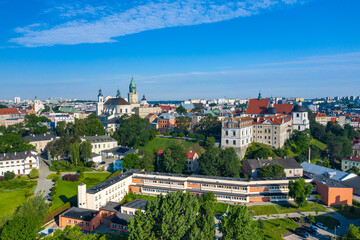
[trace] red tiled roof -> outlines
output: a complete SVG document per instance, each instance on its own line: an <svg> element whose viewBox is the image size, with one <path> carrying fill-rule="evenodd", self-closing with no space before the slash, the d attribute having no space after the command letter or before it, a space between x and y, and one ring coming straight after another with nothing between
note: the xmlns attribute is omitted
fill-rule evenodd
<svg viewBox="0 0 360 240"><path fill-rule="evenodd" d="M283 114L290 114L292 112L293 106L292 104L274 104L274 106L278 112L278 113Z"/></svg>
<svg viewBox="0 0 360 240"><path fill-rule="evenodd" d="M352 157L348 158L343 158L343 160L355 161L360 162L360 157Z"/></svg>
<svg viewBox="0 0 360 240"><path fill-rule="evenodd" d="M250 99L246 110L246 114L264 114L264 113L267 108L269 104L269 99L260 99L262 100L254 99Z"/></svg>
<svg viewBox="0 0 360 240"><path fill-rule="evenodd" d="M159 156L165 151L161 149L160 149L157 154L157 156Z"/></svg>
<svg viewBox="0 0 360 240"><path fill-rule="evenodd" d="M21 113L15 108L1 108L0 111L0 115L16 114L17 114Z"/></svg>
<svg viewBox="0 0 360 240"><path fill-rule="evenodd" d="M187 154L188 158L187 156L188 159L193 159L195 155L195 152L188 152Z"/></svg>
<svg viewBox="0 0 360 240"><path fill-rule="evenodd" d="M291 121L291 117L290 116L282 115L276 115L278 116L264 117L254 118L254 124L260 124L268 120L273 124L279 125L283 123L287 123L287 122Z"/></svg>
<svg viewBox="0 0 360 240"><path fill-rule="evenodd" d="M315 117L326 117L326 114L324 113L317 113Z"/></svg>

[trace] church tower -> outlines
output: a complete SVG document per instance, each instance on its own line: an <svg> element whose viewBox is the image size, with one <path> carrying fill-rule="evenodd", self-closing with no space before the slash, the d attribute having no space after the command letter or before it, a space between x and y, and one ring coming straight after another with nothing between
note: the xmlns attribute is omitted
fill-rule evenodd
<svg viewBox="0 0 360 240"><path fill-rule="evenodd" d="M136 85L133 78L132 78L129 86L128 101L131 104L138 104L138 93L136 91Z"/></svg>
<svg viewBox="0 0 360 240"><path fill-rule="evenodd" d="M102 90L100 89L99 88L98 101L96 108L96 111L97 115L101 115L103 111L104 103L103 99Z"/></svg>

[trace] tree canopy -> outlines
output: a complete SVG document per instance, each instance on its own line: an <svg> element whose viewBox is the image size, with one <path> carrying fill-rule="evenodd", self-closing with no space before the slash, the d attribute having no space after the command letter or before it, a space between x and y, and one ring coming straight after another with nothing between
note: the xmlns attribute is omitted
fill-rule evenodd
<svg viewBox="0 0 360 240"><path fill-rule="evenodd" d="M187 155L186 157L185 149L180 145L170 145L159 157L158 164L158 168L160 172L175 173L180 174L185 172L186 168L185 169L186 159Z"/></svg>
<svg viewBox="0 0 360 240"><path fill-rule="evenodd" d="M2 135L0 135L0 153L5 153L18 152L30 150L35 148L33 145L29 144L29 141L25 141L21 136L11 133L5 133Z"/></svg>
<svg viewBox="0 0 360 240"><path fill-rule="evenodd" d="M284 168L282 165L275 163L268 165L261 168L259 172L259 177L263 178L278 177L285 177L286 175L284 169Z"/></svg>
<svg viewBox="0 0 360 240"><path fill-rule="evenodd" d="M313 185L311 184L306 184L305 180L303 178L299 178L299 179L292 181L294 180L290 180L289 183L289 196L295 200L295 203L297 203L298 207L302 207L307 205L307 195L308 197L311 193L313 188Z"/></svg>

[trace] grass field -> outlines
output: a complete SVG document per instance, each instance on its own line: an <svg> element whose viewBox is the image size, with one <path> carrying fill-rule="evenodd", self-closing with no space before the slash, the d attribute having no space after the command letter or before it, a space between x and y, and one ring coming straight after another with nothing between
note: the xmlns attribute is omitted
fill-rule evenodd
<svg viewBox="0 0 360 240"><path fill-rule="evenodd" d="M54 203L52 208L56 208L69 201L72 206L75 206L77 202L77 188L78 186L82 181L77 182L63 181L60 177L57 184L56 195L55 193ZM98 184L106 179L111 174L107 172L105 173L84 173L84 178L94 178L98 179ZM97 184L87 184L87 188L89 188Z"/></svg>
<svg viewBox="0 0 360 240"><path fill-rule="evenodd" d="M205 151L199 144L199 143L192 141L187 141L178 139L160 138L156 137L156 138L152 140L142 149L147 150L148 150L152 152L158 152L159 148L164 150L170 146L172 145L176 145L180 144L186 151L192 151L197 153L200 154L204 153Z"/></svg>
<svg viewBox="0 0 360 240"><path fill-rule="evenodd" d="M329 229L333 229L341 224L340 223L337 219L336 219L329 216L315 216L315 220L316 222L320 222L327 226Z"/></svg>
<svg viewBox="0 0 360 240"><path fill-rule="evenodd" d="M352 206L344 206L344 208L340 207L331 207L339 213L341 214L348 219L352 220L356 219L360 219L360 207L356 206L350 207Z"/></svg>
<svg viewBox="0 0 360 240"><path fill-rule="evenodd" d="M323 151L324 150L327 148L327 145L315 139L312 139L309 144L312 145L316 146L317 147Z"/></svg>
<svg viewBox="0 0 360 240"><path fill-rule="evenodd" d="M0 208L0 217L3 217L9 214L10 214L18 207L23 203L26 201L25 192L26 194L26 189L22 189L24 190L6 191L1 191L0 194L0 203L1 201Z"/></svg>
<svg viewBox="0 0 360 240"><path fill-rule="evenodd" d="M268 205L264 205L250 206L248 209L252 211L254 215L267 215L283 213L305 212L315 211L317 210L320 212L327 212L326 208L322 205L309 202L307 206L305 207L298 208L295 206L290 204Z"/></svg>
<svg viewBox="0 0 360 240"><path fill-rule="evenodd" d="M264 223L264 228L262 229L264 237L264 239L269 240L279 240L283 239L282 236L286 233L292 231L294 231L298 226L295 222L290 219L286 218L282 219L276 220L269 220L263 221Z"/></svg>

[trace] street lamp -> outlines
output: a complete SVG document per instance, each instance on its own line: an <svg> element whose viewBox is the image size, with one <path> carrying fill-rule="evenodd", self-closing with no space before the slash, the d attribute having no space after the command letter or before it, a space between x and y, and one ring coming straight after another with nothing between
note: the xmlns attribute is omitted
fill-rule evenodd
<svg viewBox="0 0 360 240"><path fill-rule="evenodd" d="M335 238L337 236L336 233L336 228L340 226L335 226Z"/></svg>

